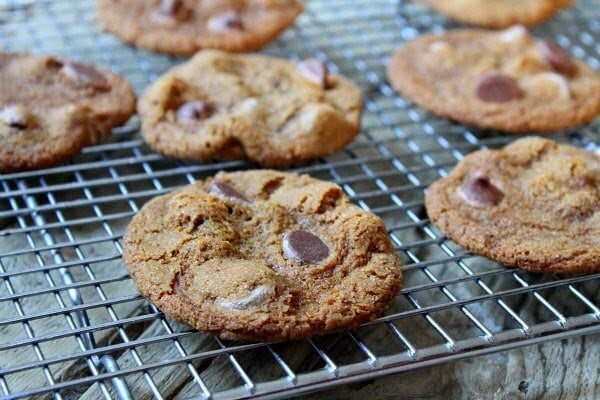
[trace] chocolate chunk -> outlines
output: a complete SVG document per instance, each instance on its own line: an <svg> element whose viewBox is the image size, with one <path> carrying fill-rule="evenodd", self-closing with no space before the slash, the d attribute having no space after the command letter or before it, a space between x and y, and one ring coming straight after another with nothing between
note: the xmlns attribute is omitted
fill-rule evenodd
<svg viewBox="0 0 600 400"><path fill-rule="evenodd" d="M322 88L326 88L328 84L328 78L329 72L327 67L324 63L319 60L315 58L310 58L298 63L297 67L300 73L310 80L322 87Z"/></svg>
<svg viewBox="0 0 600 400"><path fill-rule="evenodd" d="M191 101L183 104L177 109L176 113L176 117L178 121L187 121L200 120L208 118L212 115L214 111L214 107L209 103L201 101Z"/></svg>
<svg viewBox="0 0 600 400"><path fill-rule="evenodd" d="M235 11L230 11L214 15L209 19L208 24L208 29L212 31L218 32L228 30L241 30L244 28L243 23L241 17L239 13Z"/></svg>
<svg viewBox="0 0 600 400"><path fill-rule="evenodd" d="M528 32L526 28L522 25L515 25L501 32L500 37L502 41L506 43L510 43L523 40L528 37Z"/></svg>
<svg viewBox="0 0 600 400"><path fill-rule="evenodd" d="M172 17L176 16L176 15L183 5L183 0L161 0L158 10L159 14L164 17Z"/></svg>
<svg viewBox="0 0 600 400"><path fill-rule="evenodd" d="M518 99L523 95L516 81L511 77L500 72L492 72L482 76L477 84L476 95L478 99L487 102L507 102Z"/></svg>
<svg viewBox="0 0 600 400"><path fill-rule="evenodd" d="M327 258L329 254L329 248L319 237L309 232L302 230L296 230L286 234L283 239L283 247L284 253L287 258L297 260L304 263L317 263Z"/></svg>
<svg viewBox="0 0 600 400"><path fill-rule="evenodd" d="M61 73L65 75L69 79L77 83L97 88L105 89L109 87L108 82L104 76L95 68L93 66L77 63L66 63L61 69Z"/></svg>
<svg viewBox="0 0 600 400"><path fill-rule="evenodd" d="M12 128L20 129L24 129L27 127L30 116L26 109L21 106L5 106L0 112L0 121Z"/></svg>
<svg viewBox="0 0 600 400"><path fill-rule="evenodd" d="M224 182L212 181L208 187L208 192L212 194L236 199L240 200L244 202L248 202L248 199L241 193L230 185Z"/></svg>
<svg viewBox="0 0 600 400"><path fill-rule="evenodd" d="M575 74L577 70L577 67L571 56L566 51L556 44L548 40L545 39L538 42L538 47L541 54L548 63L558 72L571 76Z"/></svg>
<svg viewBox="0 0 600 400"><path fill-rule="evenodd" d="M266 305L273 297L275 293L275 288L267 285L260 285L252 290L247 296L242 298L229 300L219 300L215 302L218 306L235 310L245 310Z"/></svg>
<svg viewBox="0 0 600 400"><path fill-rule="evenodd" d="M493 185L487 176L479 174L477 175L468 177L459 189L459 194L471 204L482 207L499 205L505 195L494 185Z"/></svg>
<svg viewBox="0 0 600 400"><path fill-rule="evenodd" d="M51 70L59 70L64 66L64 62L52 56L45 56L44 58L44 62L46 67Z"/></svg>

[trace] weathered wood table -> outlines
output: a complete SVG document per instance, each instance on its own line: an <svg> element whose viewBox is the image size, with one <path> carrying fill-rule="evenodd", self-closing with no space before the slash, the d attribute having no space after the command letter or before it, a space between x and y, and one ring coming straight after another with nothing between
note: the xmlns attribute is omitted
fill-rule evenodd
<svg viewBox="0 0 600 400"><path fill-rule="evenodd" d="M600 325L600 276L568 277L534 275L511 270L465 252L430 225L423 207L423 192L430 183L447 173L466 153L485 147L500 147L514 137L467 128L429 114L395 94L385 79L385 66L393 49L423 32L444 30L455 25L420 5L396 0L351 0L329 1L307 0L307 9L296 25L263 51L296 60L314 55L328 62L330 68L351 78L362 88L366 103L361 136L345 150L298 170L339 183L355 203L382 216L404 265L405 287L382 318L353 332L276 345L225 343L169 320L139 296L121 261L121 235L131 218L148 199L218 171L251 167L243 162L184 163L154 154L139 138L139 122L134 118L126 127L116 130L107 142L86 149L67 164L45 171L0 175L0 396L75 399L120 398L223 398L259 395L290 396L317 389L331 389L306 398L340 399L355 398L499 398L552 399L599 398L599 337ZM136 49L101 31L94 17L94 0L0 0L0 46L4 49L63 55L104 65L128 77L139 93L162 72L181 60ZM535 31L553 38L600 71L600 1L580 0L576 6ZM598 121L577 131L556 135L556 139L599 151L600 125ZM380 373L406 371L394 376L376 379ZM527 344L532 346L494 353Z"/></svg>
<svg viewBox="0 0 600 400"><path fill-rule="evenodd" d="M324 399L336 400L349 399L417 399L422 398L438 400L457 399L594 399L600 398L599 366L600 354L600 335L591 335L578 338L550 342L483 357L450 363L443 365L370 381L353 384L323 392L307 395L303 399L319 400Z"/></svg>

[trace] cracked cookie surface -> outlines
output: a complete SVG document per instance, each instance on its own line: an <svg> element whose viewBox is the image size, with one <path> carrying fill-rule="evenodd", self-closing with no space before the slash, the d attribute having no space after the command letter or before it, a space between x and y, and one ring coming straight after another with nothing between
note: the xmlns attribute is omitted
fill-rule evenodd
<svg viewBox="0 0 600 400"><path fill-rule="evenodd" d="M584 63L571 57L566 50L547 40L537 40L520 25L503 31L492 31L472 29L456 30L437 35L429 34L421 36L397 50L388 66L388 77L394 87L402 94L424 108L436 114L470 125L513 133L557 131L577 126L591 121L600 111L600 74L590 68Z"/></svg>
<svg viewBox="0 0 600 400"><path fill-rule="evenodd" d="M186 63L172 69L158 79L139 99L138 108L142 122L142 133L145 140L153 149L167 155L183 159L204 161L216 156L226 159L248 159L264 166L286 166L303 163L315 158L333 153L352 141L358 133L363 102L359 89L350 81L338 75L329 74L325 65L313 58L296 64L287 60L256 55L236 55L208 49L199 53Z"/></svg>
<svg viewBox="0 0 600 400"><path fill-rule="evenodd" d="M515 24L532 25L538 24L554 16L558 11L570 7L574 1L570 0L530 0L526 1L520 0L418 0L419 2L424 3L442 13L456 20L469 24L482 26L492 28L506 28Z"/></svg>
<svg viewBox="0 0 600 400"><path fill-rule="evenodd" d="M44 168L68 159L83 147L97 142L110 134L111 128L124 124L135 111L135 94L127 81L115 73L96 69L90 65L78 63L53 57L0 52L0 173Z"/></svg>
<svg viewBox="0 0 600 400"><path fill-rule="evenodd" d="M210 48L231 51L250 51L261 47L272 40L291 25L303 10L303 3L299 0L99 0L97 4L98 17L105 29L114 33L125 41L150 50L176 55L190 55L199 50Z"/></svg>
<svg viewBox="0 0 600 400"><path fill-rule="evenodd" d="M447 177L436 182L429 187L425 202L431 221L450 238L473 253L481 254L508 266L521 268L538 273L564 273L569 274L592 273L600 271L600 156L569 145L560 145L550 140L532 137L520 139L500 150L478 151L468 155Z"/></svg>
<svg viewBox="0 0 600 400"><path fill-rule="evenodd" d="M402 281L400 262L380 218L350 203L339 186L303 175L266 170L223 173L152 200L136 215L127 229L124 240L124 261L140 292L169 316L224 339L277 341L295 339L349 329L376 318L387 306L400 289Z"/></svg>

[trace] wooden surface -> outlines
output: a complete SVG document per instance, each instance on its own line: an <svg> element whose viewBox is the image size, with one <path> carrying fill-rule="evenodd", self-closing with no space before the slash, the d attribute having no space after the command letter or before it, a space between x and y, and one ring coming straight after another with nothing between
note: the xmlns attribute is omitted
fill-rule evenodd
<svg viewBox="0 0 600 400"><path fill-rule="evenodd" d="M466 360L342 387L303 397L311 399L600 399L600 390L597 380L600 370L600 335L552 342L475 359ZM436 165L449 165L457 160L447 150L440 148L435 135L424 135L417 113L408 115L398 107L396 97L385 95L344 58L337 46L330 46L328 38L322 49L344 74L356 81L383 116L367 111L363 119L364 129L376 143L384 143L392 154L409 154L402 159L407 168L425 166L422 156L412 155L405 141L389 142L397 138L397 127L423 151L430 149ZM409 205L422 203L423 190L414 185L415 176L424 185L440 177L437 168L425 168L409 179L403 173L383 180L390 190L362 200L369 207L387 211L380 212L388 227L412 226L406 209L423 221L426 217L423 208ZM232 365L237 362L256 382L280 378L282 373L266 348L236 354L235 361L226 356L194 361L193 366L205 384L215 391L244 385ZM74 18L62 24L61 29L77 26L67 36L54 32L43 39L44 51L74 55L93 62L106 62L89 32L80 30L79 16L59 8L58 14L48 14L33 1L16 16L31 18L30 25L41 29L56 26L55 16ZM164 398L182 399L199 395L199 390L185 363L174 366L126 376L136 399L150 399L148 379L152 378ZM37 349L30 345L0 351L0 369L37 362L36 349L47 359L82 352L73 335L41 343ZM145 55L142 69L137 50L121 45L113 38L111 53L138 90L146 86L148 75L161 73L170 64L156 55ZM125 273L115 241L106 240L92 246L66 247L59 251L65 260L111 256L115 259L88 265L97 278L121 276ZM167 320L154 319L124 326L120 333L113 328L94 332L99 347L123 343L123 334L130 340L144 340L167 334L165 326L186 332L189 328ZM70 331L69 320L64 314L30 321L27 325L16 323L0 325L0 346L27 339L26 328L37 337ZM388 53L397 47L384 30L363 35L366 25L345 23L353 33L352 40L342 46L355 45L359 57L366 57L366 69L385 81L384 65L366 52L365 43L377 43L378 51ZM323 362L306 341L274 346L278 353L296 373L323 368ZM394 322L399 330L420 349L439 344L444 340L421 315ZM514 312L531 325L556 319L533 295L525 294L504 299ZM467 308L484 325L495 332L515 328L516 324L494 301L472 304ZM314 340L341 365L365 359L346 334ZM458 308L432 314L436 322L457 339L482 335ZM405 351L382 325L356 332L378 355ZM6 270L14 273L54 263L50 251L0 257L0 264ZM541 293L558 311L568 316L589 312L566 288L557 288ZM40 272L11 278L10 283L18 294L49 287L49 276L57 286L64 282L54 269L48 276ZM5 376L10 391L21 391L45 386L49 383L41 367ZM145 364L180 357L173 341L164 340L134 349ZM56 383L90 376L89 367L79 359L52 364L50 371ZM19 304L27 315L61 308L54 293L22 297ZM188 355L220 348L211 336L196 333L184 336L179 343ZM115 304L111 309L119 320L152 314L154 310L142 299ZM99 285L110 301L137 293L130 279ZM70 227L70 233L78 240L107 237L108 233L100 222ZM62 390L63 399L99 399L101 394L96 383ZM10 39L15 49L40 51L30 29L15 29ZM405 246L429 240L420 228L394 228L395 238ZM413 256L423 261L447 258L437 244L409 246ZM0 254L30 247L27 236L22 234L0 236ZM429 270L439 280L455 279L466 275L455 263L430 265ZM452 302L437 288L415 292L414 299L424 306ZM482 279L494 292L520 287L509 273ZM471 281L448 287L459 300L483 295L482 288ZM103 213L109 216L133 210L126 199L98 204ZM432 283L418 267L406 272L405 289ZM314 53L291 34L279 41L280 49L298 49L302 57ZM498 266L480 258L468 258L463 263L476 273L497 270ZM60 210L67 221L96 215L88 206ZM596 305L600 304L600 292L597 281L576 286ZM122 369L138 365L132 351L111 351ZM131 194L155 189L150 180L124 182L123 186ZM86 198L81 190L54 190L57 201L78 201ZM88 311L92 324L109 323L113 321L106 308L100 307ZM356 194L382 190L369 180L357 180L348 184ZM91 193L96 199L121 193L115 184L91 188ZM19 317L13 301L0 301L0 320ZM147 173L139 163L132 163L115 169L121 177ZM465 143L463 136L450 133L444 138L465 153L476 147ZM105 169L80 172L83 180L111 179ZM387 162L366 163L371 172L382 174L397 167ZM122 233L130 218L124 217L107 222L114 234ZM404 296L398 296L388 313L413 309ZM88 286L81 290L86 304L101 300L96 289ZM182 175L167 175L160 183L169 187L187 183ZM348 178L365 172L355 166L336 170L340 178ZM354 157L381 157L376 149L356 147ZM73 174L64 173L46 179L50 185L73 181ZM70 268L76 281L90 280L81 266ZM521 274L527 284L540 283L554 278ZM179 168L172 160L149 164L158 170ZM19 227L15 218L0 219L0 229ZM63 229L49 230L57 242L68 242ZM456 131L456 127L444 125L440 120L428 120L436 129ZM134 157L125 149L108 153L107 158ZM321 39L322 34L310 27L303 27L301 32ZM400 212L397 201L389 194L396 191L406 208ZM74 163L95 161L90 154L77 157ZM150 198L142 196L131 201L139 208ZM9 296L6 281L0 283L0 296ZM39 247L45 244L37 232L30 237ZM329 13L312 13L311 18L323 18L326 25ZM0 200L0 212L11 208L5 200ZM330 160L348 159L348 153L339 153ZM46 212L49 222L56 222L56 213ZM67 293L61 290L60 299L69 306ZM44 193L36 196L41 204L48 204ZM413 263L403 250L401 254L406 265ZM30 216L24 216L24 223L33 226ZM380 16L394 16L394 8ZM24 207L22 198L16 195L19 206ZM91 0L86 10L91 13L93 8ZM50 399L51 395L45 394L37 398ZM364 142L366 137L361 135L357 141ZM93 21L89 15L81 21ZM344 31L339 27L331 35ZM32 186L40 184L32 177ZM110 383L107 389L115 397Z"/></svg>
<svg viewBox="0 0 600 400"><path fill-rule="evenodd" d="M302 400L389 399L433 399L437 400L464 399L600 399L600 335L591 335L582 337L559 341L554 341L483 357L445 364L441 366L413 371L379 379L340 387L332 390L303 396Z"/></svg>

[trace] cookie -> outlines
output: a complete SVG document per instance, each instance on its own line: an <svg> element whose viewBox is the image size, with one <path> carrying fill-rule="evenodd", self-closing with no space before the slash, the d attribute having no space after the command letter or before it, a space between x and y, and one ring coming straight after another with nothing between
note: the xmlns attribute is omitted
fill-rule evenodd
<svg viewBox="0 0 600 400"><path fill-rule="evenodd" d="M548 139L528 137L516 141L500 150L478 151L468 155L447 177L432 184L427 191L425 203L431 221L452 240L474 253L483 255L509 267L518 267L537 273L552 273L579 274L600 272L600 156L569 145L560 145Z"/></svg>
<svg viewBox="0 0 600 400"><path fill-rule="evenodd" d="M43 168L62 162L78 152L83 147L97 142L110 133L111 129L126 122L135 110L135 93L127 81L115 73L97 70L93 66L53 57L0 52L0 172L10 172Z"/></svg>
<svg viewBox="0 0 600 400"><path fill-rule="evenodd" d="M456 20L464 23L492 28L506 28L516 24L535 25L548 20L561 10L572 6L573 0L529 0L525 1L519 0L417 0Z"/></svg>
<svg viewBox="0 0 600 400"><path fill-rule="evenodd" d="M299 0L99 0L97 4L97 13L100 21L106 30L112 32L127 42L151 50L174 55L191 55L199 50L208 48L239 52L255 50L270 42L291 25L303 10L303 3Z"/></svg>
<svg viewBox="0 0 600 400"><path fill-rule="evenodd" d="M350 203L337 185L302 175L265 170L220 174L149 201L131 221L124 238L124 261L140 293L155 304L166 314L203 332L212 333L224 339L243 341L275 341L296 339L350 329L375 318L385 309L400 289L402 281L400 263L381 219Z"/></svg>
<svg viewBox="0 0 600 400"><path fill-rule="evenodd" d="M167 155L183 159L204 161L216 156L226 159L249 159L263 166L289 166L333 153L352 141L359 132L362 103L361 93L355 85L343 77L328 73L326 66L315 58L296 63L287 60L255 55L237 55L214 50L200 51L189 61L168 71L146 90L137 104L142 122L143 137L153 149Z"/></svg>
<svg viewBox="0 0 600 400"><path fill-rule="evenodd" d="M397 50L388 66L388 77L392 84L400 93L431 112L469 125L515 133L558 131L574 127L591 121L600 111L600 75L582 62L573 58L563 49L549 40L535 40L523 26L516 26L504 31L493 31L469 29L451 31L441 34L429 34L419 37Z"/></svg>

